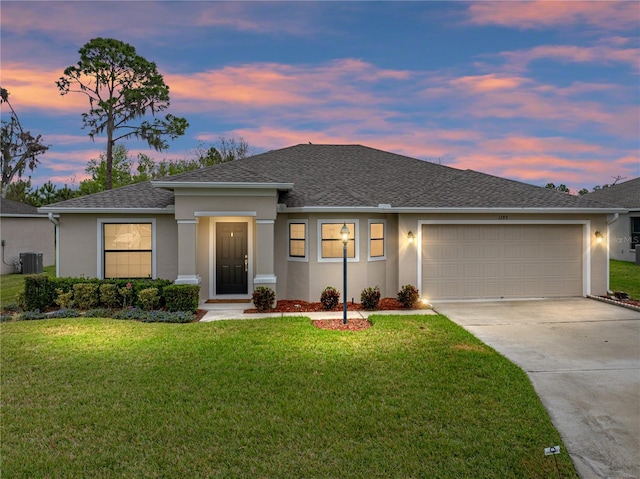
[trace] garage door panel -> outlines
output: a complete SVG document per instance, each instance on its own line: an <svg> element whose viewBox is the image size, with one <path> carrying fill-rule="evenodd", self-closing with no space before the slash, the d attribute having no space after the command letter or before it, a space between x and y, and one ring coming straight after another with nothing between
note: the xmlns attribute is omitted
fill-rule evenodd
<svg viewBox="0 0 640 479"><path fill-rule="evenodd" d="M454 299L569 296L582 296L582 225L424 225L422 237L422 292L432 299Z"/></svg>

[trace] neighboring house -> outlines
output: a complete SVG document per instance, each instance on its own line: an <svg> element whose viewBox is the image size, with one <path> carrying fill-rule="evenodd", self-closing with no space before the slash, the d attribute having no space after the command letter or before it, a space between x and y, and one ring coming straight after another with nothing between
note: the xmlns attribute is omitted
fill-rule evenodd
<svg viewBox="0 0 640 479"><path fill-rule="evenodd" d="M46 266L55 264L55 231L54 226L46 214L38 213L37 208L29 205L5 199L0 199L0 229L2 256L2 264L1 271L3 275L17 272L15 264L20 258L20 253L34 252L43 254L43 265Z"/></svg>
<svg viewBox="0 0 640 479"><path fill-rule="evenodd" d="M628 213L611 216L608 221L609 225L607 234L610 254L611 258L624 261L636 261L636 250L640 242L640 177L599 190L590 193L585 196L591 199L626 209Z"/></svg>
<svg viewBox="0 0 640 479"><path fill-rule="evenodd" d="M330 285L342 290L342 245L339 233L344 223L349 227L348 256L348 299L359 301L362 288L379 286L382 296L393 297L404 284L413 284L429 299L520 298L606 294L608 265L607 248L596 241L595 231L606 231L608 215L627 211L592 200L468 170L464 171L358 145L317 145L305 144L273 151L203 169L69 200L39 209L59 215L59 276L167 278L183 284L201 284L201 299L248 299L256 286L272 287L278 298L318 301L323 288Z"/></svg>

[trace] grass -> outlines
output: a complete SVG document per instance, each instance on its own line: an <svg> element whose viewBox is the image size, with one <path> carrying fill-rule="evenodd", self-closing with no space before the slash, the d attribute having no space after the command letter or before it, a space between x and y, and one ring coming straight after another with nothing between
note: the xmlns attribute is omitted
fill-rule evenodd
<svg viewBox="0 0 640 479"><path fill-rule="evenodd" d="M2 413L0 454L4 478L122 477L127 478L186 477L231 478L548 478L557 476L554 460L543 455L543 447L563 443L523 371L443 316L378 316L371 328L357 333L319 330L306 317L173 325L97 319L50 320L1 323ZM558 456L563 479L577 477L567 454Z"/></svg>
<svg viewBox="0 0 640 479"><path fill-rule="evenodd" d="M628 293L632 299L640 300L640 265L636 265L635 263L616 260L610 260L610 290L615 291L622 291Z"/></svg>
<svg viewBox="0 0 640 479"><path fill-rule="evenodd" d="M15 299L18 292L24 290L24 281L25 275L19 274L12 274L8 275L0 275L0 308L10 303L15 302ZM54 265L50 266L44 267L44 272L50 276L55 277L56 267Z"/></svg>

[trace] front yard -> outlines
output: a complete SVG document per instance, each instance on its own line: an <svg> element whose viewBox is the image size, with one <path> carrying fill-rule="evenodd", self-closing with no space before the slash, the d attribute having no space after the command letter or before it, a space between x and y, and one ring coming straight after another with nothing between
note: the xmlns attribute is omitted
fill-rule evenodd
<svg viewBox="0 0 640 479"><path fill-rule="evenodd" d="M307 317L181 324L156 324L100 319L72 319L1 323L2 394L1 453L3 478L127 477L310 478L548 478L557 476L554 459L544 456L543 447L563 444L524 372L443 316L378 316L373 317L373 327L361 332L328 331L314 328ZM563 479L577 477L563 446L559 461Z"/></svg>

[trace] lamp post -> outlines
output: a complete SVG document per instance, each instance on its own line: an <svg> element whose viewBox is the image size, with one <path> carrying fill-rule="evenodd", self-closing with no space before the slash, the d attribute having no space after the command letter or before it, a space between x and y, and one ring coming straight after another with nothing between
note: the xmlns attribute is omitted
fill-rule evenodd
<svg viewBox="0 0 640 479"><path fill-rule="evenodd" d="M347 246L349 238L350 232L345 222L341 228L340 233L342 238L343 248L343 306L343 324L347 324Z"/></svg>

